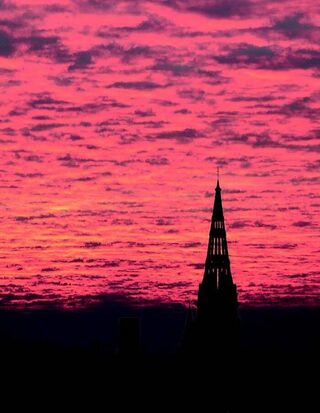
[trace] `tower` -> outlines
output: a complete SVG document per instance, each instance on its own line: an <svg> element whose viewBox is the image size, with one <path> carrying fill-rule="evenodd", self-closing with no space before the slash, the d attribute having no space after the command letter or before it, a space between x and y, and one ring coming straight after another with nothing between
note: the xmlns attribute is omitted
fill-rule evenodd
<svg viewBox="0 0 320 413"><path fill-rule="evenodd" d="M238 333L238 320L237 309L238 305L237 296L237 288L233 281L231 272L223 210L222 203L221 190L218 176L215 192L215 196L209 236L208 246L203 279L199 286L197 308L197 341L202 351L208 350L210 353L214 347L220 351L226 351L236 345Z"/></svg>
<svg viewBox="0 0 320 413"><path fill-rule="evenodd" d="M194 319L189 308L181 349L183 364L188 366L188 374L190 370L196 379L193 384L199 393L199 400L217 412L233 412L238 401L237 382L239 375L239 321L237 311L238 303L236 286L233 281L231 272L220 186L218 176L215 194L204 273L202 281L199 285L197 307L197 314Z"/></svg>

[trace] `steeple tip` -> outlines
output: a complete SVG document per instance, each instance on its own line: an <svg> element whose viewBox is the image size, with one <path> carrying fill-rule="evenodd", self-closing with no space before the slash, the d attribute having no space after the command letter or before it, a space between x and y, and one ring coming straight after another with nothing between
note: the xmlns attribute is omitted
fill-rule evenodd
<svg viewBox="0 0 320 413"><path fill-rule="evenodd" d="M221 190L219 180L219 171L220 173L219 168L219 166L217 166L217 179L216 190Z"/></svg>

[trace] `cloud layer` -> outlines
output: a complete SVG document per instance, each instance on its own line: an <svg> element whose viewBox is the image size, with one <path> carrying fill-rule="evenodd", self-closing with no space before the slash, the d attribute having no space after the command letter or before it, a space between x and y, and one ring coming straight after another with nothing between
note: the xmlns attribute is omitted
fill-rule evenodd
<svg viewBox="0 0 320 413"><path fill-rule="evenodd" d="M201 279L214 192L216 166L221 166L221 181L234 279L239 286L240 300L253 304L316 304L319 294L318 268L319 186L320 89L320 17L316 2L238 0L132 1L63 0L59 1L22 0L18 1L0 1L0 65L2 100L0 121L1 169L0 305L37 305L50 302L76 306L85 297L107 293L122 294L138 301L185 302L196 298L197 286Z"/></svg>

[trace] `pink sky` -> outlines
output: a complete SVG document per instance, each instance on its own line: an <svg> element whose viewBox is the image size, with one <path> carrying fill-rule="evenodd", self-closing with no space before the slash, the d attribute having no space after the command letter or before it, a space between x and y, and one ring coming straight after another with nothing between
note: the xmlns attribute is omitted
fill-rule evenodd
<svg viewBox="0 0 320 413"><path fill-rule="evenodd" d="M221 186L233 276L239 290L239 300L250 305L319 305L319 250L320 24L320 5L313 1L194 0L116 1L108 0L0 1L0 72L1 96L0 117L1 169L0 304L9 306L58 305L69 307L91 303L97 296L112 293L143 302L187 302L196 298L198 284L202 278L216 177L216 165L221 167Z"/></svg>

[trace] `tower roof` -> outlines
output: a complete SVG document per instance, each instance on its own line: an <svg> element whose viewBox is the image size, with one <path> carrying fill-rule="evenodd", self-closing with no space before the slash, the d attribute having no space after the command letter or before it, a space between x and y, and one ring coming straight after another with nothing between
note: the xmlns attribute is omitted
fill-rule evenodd
<svg viewBox="0 0 320 413"><path fill-rule="evenodd" d="M224 220L223 211L221 194L221 190L219 182L219 179L217 179L217 184L215 190L215 196L213 212L213 221L222 221Z"/></svg>
<svg viewBox="0 0 320 413"><path fill-rule="evenodd" d="M228 250L226 232L224 222L224 217L222 204L221 189L218 176L215 190L215 194L209 238L203 281L204 284L211 285L210 289L213 290L218 289L227 284L232 285L233 281L232 280Z"/></svg>

